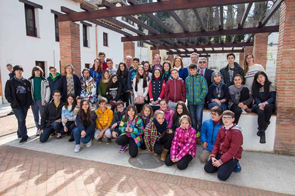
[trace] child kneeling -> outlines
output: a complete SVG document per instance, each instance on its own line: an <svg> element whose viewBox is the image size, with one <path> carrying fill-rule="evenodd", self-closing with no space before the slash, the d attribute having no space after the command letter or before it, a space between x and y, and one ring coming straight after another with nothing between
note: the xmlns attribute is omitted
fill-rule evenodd
<svg viewBox="0 0 295 196"><path fill-rule="evenodd" d="M233 123L235 119L232 111L227 110L223 112L222 117L223 125L218 132L216 140L212 151L210 155L210 160L205 164L204 170L208 173L213 173L218 171L218 178L223 181L226 181L230 176L232 172L236 170L239 165L239 161L241 157L243 149L242 146L243 142L243 138L241 128L237 126Z"/></svg>
<svg viewBox="0 0 295 196"><path fill-rule="evenodd" d="M176 163L177 163L177 167L179 170L183 170L187 168L192 159L195 157L196 153L196 131L191 125L191 120L189 116L185 115L184 115L179 119L180 127L176 129L172 144L170 151L170 157L168 154L166 157L165 163L167 166L171 166Z"/></svg>

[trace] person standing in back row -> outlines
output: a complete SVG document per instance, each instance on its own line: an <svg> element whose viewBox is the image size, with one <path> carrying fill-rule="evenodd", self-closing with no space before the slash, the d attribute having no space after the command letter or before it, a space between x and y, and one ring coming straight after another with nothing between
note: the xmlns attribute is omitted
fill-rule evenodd
<svg viewBox="0 0 295 196"><path fill-rule="evenodd" d="M32 103L31 87L31 83L27 80L23 78L22 73L23 73L23 69L21 66L17 65L13 67L13 72L15 76L6 82L5 89L5 97L10 104L17 119L18 125L18 131L17 129L18 138L21 138L20 143L25 143L28 139L26 124L27 111Z"/></svg>
<svg viewBox="0 0 295 196"><path fill-rule="evenodd" d="M234 76L238 74L244 77L244 71L242 67L237 63L235 61L235 55L232 53L228 54L227 53L227 57L228 65L220 70L221 75L222 74L224 81L224 83L228 86L232 85L234 84L233 80Z"/></svg>
<svg viewBox="0 0 295 196"><path fill-rule="evenodd" d="M9 77L11 80L14 76L15 75L13 71L13 66L11 64L7 64L6 67L9 72ZM10 113L6 114L9 115L13 115L14 113L13 112L13 108Z"/></svg>
<svg viewBox="0 0 295 196"><path fill-rule="evenodd" d="M44 110L45 105L50 102L50 87L48 81L43 77L43 73L44 73L41 67L37 66L35 66L32 70L32 76L28 79L31 83L31 89L33 101L32 107L32 111L34 116L34 119L37 130L36 136L40 136L40 122L39 120Z"/></svg>
<svg viewBox="0 0 295 196"><path fill-rule="evenodd" d="M49 77L47 79L49 83L50 89L50 99L52 99L53 93L58 88L59 82L61 78L61 74L58 72L57 71L55 67L51 66L50 68L49 66Z"/></svg>

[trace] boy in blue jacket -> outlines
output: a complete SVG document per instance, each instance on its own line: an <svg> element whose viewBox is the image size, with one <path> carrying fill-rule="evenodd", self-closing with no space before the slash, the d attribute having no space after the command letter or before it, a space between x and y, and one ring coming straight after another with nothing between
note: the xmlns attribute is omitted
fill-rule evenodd
<svg viewBox="0 0 295 196"><path fill-rule="evenodd" d="M221 108L217 106L213 106L215 107L211 108L211 119L204 121L201 128L201 140L203 148L203 150L200 156L200 161L203 163L207 163L211 152L213 148L217 135L218 131L222 124L221 119L222 112L222 108Z"/></svg>

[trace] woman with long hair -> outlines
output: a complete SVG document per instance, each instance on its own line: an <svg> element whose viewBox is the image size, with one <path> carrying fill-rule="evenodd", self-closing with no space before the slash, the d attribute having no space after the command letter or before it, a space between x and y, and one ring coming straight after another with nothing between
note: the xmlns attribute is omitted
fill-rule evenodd
<svg viewBox="0 0 295 196"><path fill-rule="evenodd" d="M118 67L117 73L118 79L121 84L122 88L122 94L121 98L123 102L128 103L128 99L129 95L127 83L128 77L129 72L125 63L121 62Z"/></svg>
<svg viewBox="0 0 295 196"><path fill-rule="evenodd" d="M96 121L96 117L97 117L94 111L91 111L90 103L86 100L82 100L81 103L80 109L76 118L76 123L77 127L73 130L75 142L75 147L74 152L79 152L80 150L80 142L82 142L87 147L91 147L96 125L95 123Z"/></svg>
<svg viewBox="0 0 295 196"><path fill-rule="evenodd" d="M105 70L102 76L102 78L99 85L98 90L99 96L104 97L106 97L106 93L108 85L110 80L110 76L109 71Z"/></svg>
<svg viewBox="0 0 295 196"><path fill-rule="evenodd" d="M171 77L171 63L169 61L165 61L163 64L163 66L162 73L163 73L162 77L165 81L166 83Z"/></svg>
<svg viewBox="0 0 295 196"><path fill-rule="evenodd" d="M179 77L183 79L184 82L185 80L188 75L188 69L186 68L184 68L183 62L181 57L180 56L176 56L178 57L174 57L176 58L174 59L172 68L173 68L177 69L179 73Z"/></svg>
<svg viewBox="0 0 295 196"><path fill-rule="evenodd" d="M107 88L106 93L106 98L107 98L109 103L111 104L113 110L116 103L116 102L120 100L121 99L122 87L122 86L118 79L118 77L115 73L115 75L112 75Z"/></svg>
<svg viewBox="0 0 295 196"><path fill-rule="evenodd" d="M133 83L134 103L137 108L137 111L140 113L144 105L148 98L148 77L147 77L143 67L144 66L140 65L137 70L137 72L135 78L133 79Z"/></svg>
<svg viewBox="0 0 295 196"><path fill-rule="evenodd" d="M153 110L151 106L147 104L145 104L142 109L141 114L140 112L139 116L143 121L143 125L145 129L146 127L149 123L150 123L154 116Z"/></svg>
<svg viewBox="0 0 295 196"><path fill-rule="evenodd" d="M254 57L253 54L248 54L245 56L244 63L244 71L245 85L251 90L254 79L255 74L260 71L266 72L262 65L258 64L257 65L254 61Z"/></svg>
<svg viewBox="0 0 295 196"><path fill-rule="evenodd" d="M129 105L126 110L125 114L119 126L120 135L116 140L117 144L123 146L120 148L127 148L128 144L129 146L129 153L132 158L136 157L138 153L138 147L140 147L142 143L142 138L141 136L143 132L143 125L142 120L139 116L138 118L136 107L132 105Z"/></svg>
<svg viewBox="0 0 295 196"><path fill-rule="evenodd" d="M188 109L186 105L183 101L178 101L176 106L175 108L175 112L173 116L173 123L172 130L174 131L180 126L179 119L184 115L191 116Z"/></svg>
<svg viewBox="0 0 295 196"><path fill-rule="evenodd" d="M97 87L100 82L103 72L102 68L102 64L100 60L97 57L94 61L94 63L92 67L92 68L89 69L90 73L90 76L96 81L97 85Z"/></svg>
<svg viewBox="0 0 295 196"><path fill-rule="evenodd" d="M73 95L69 95L67 98L66 104L62 107L62 113L61 111L62 119L61 117L64 131L64 133L68 133L66 134L71 135L71 137L69 140L69 142L73 141L73 136L72 131L75 126L76 115L74 114L74 110L76 106L76 100L74 96Z"/></svg>
<svg viewBox="0 0 295 196"><path fill-rule="evenodd" d="M272 82L270 82L267 76L264 71L260 71L255 74L253 83L252 88L252 93L254 101L254 104L252 108L252 111L258 114L258 130L257 134L260 138L260 143L266 143L265 136L265 132L268 127L272 113L273 112L275 108L276 92L275 87Z"/></svg>
<svg viewBox="0 0 295 196"><path fill-rule="evenodd" d="M59 90L62 94L62 101L65 102L68 95L74 95L75 97L80 96L82 90L80 80L78 76L74 74L74 69L73 65L70 64L65 66L64 70L65 76L64 74L60 80L59 89Z"/></svg>
<svg viewBox="0 0 295 196"><path fill-rule="evenodd" d="M148 75L149 81L150 81L152 77L152 69L150 64L149 61L143 61L142 63L144 70L146 74L147 77Z"/></svg>

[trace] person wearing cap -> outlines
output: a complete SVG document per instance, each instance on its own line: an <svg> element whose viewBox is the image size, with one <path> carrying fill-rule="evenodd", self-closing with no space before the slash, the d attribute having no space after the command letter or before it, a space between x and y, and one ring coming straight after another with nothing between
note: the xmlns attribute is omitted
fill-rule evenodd
<svg viewBox="0 0 295 196"><path fill-rule="evenodd" d="M5 87L5 97L10 104L17 119L18 123L18 128L17 135L18 133L18 138L21 138L20 143L25 143L28 139L26 123L27 112L30 106L33 102L32 99L31 88L31 84L28 80L23 78L22 73L23 73L23 69L21 66L17 65L13 67L13 72L15 76L7 81Z"/></svg>

